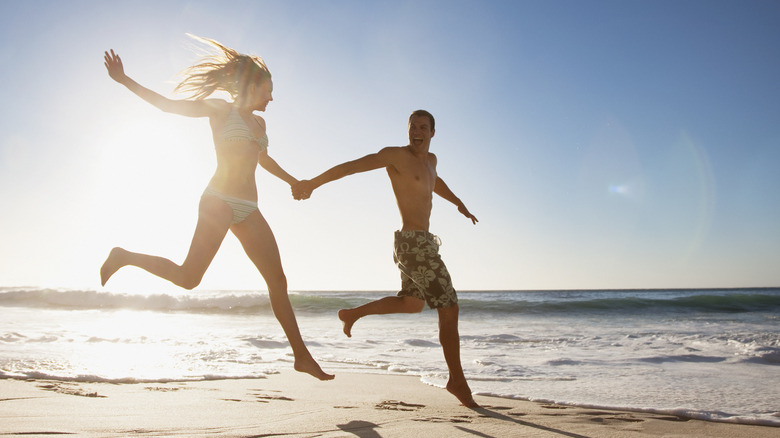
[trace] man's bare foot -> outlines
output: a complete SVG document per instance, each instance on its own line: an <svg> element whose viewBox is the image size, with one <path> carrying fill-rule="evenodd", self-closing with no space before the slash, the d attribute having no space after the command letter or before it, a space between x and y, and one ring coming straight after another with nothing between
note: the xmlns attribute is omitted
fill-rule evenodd
<svg viewBox="0 0 780 438"><path fill-rule="evenodd" d="M101 267L100 271L101 285L104 286L111 276L120 268L125 265L121 260L123 255L128 252L123 249L115 246L110 252L107 258Z"/></svg>
<svg viewBox="0 0 780 438"><path fill-rule="evenodd" d="M457 383L450 380L446 386L447 391L454 395L461 402L463 406L470 408L475 408L480 407L473 398L471 391L466 381L464 381L461 383Z"/></svg>
<svg viewBox="0 0 780 438"><path fill-rule="evenodd" d="M342 321L343 325L343 332L347 337L351 337L351 329L354 323L356 322L357 318L352 317L350 309L342 309L338 311L338 318Z"/></svg>
<svg viewBox="0 0 780 438"><path fill-rule="evenodd" d="M308 359L296 359L294 365L294 369L299 372L307 373L320 380L326 381L327 380L331 380L335 378L334 375L325 373L318 364L313 358L309 357Z"/></svg>

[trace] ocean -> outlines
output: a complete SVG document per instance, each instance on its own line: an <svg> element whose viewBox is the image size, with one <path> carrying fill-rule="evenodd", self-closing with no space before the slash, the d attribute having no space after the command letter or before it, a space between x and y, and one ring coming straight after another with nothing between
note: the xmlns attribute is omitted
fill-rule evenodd
<svg viewBox="0 0 780 438"><path fill-rule="evenodd" d="M591 407L647 411L709 420L780 426L780 288L769 289L504 291L460 292L461 357L471 388L477 394ZM0 287L0 378L126 383L258 378L292 367L291 349L272 313L266 291L183 291L175 293L136 294L105 291ZM290 296L305 341L325 371L333 373L356 372L416 375L425 383L443 387L448 373L438 340L437 313L426 308L421 314L369 316L356 322L350 339L345 336L335 311L359 305L388 294L369 292L292 292Z"/></svg>

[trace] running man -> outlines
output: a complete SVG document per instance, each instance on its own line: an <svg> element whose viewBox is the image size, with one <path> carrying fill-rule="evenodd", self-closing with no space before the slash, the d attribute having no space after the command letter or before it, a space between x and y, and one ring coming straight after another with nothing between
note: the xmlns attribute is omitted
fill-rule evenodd
<svg viewBox="0 0 780 438"><path fill-rule="evenodd" d="M376 153L335 166L315 178L292 185L293 196L298 200L307 199L315 189L329 182L357 173L385 168L390 179L400 212L402 223L401 230L395 232L394 257L402 278L402 289L396 296L385 297L355 308L339 310L338 315L343 324L344 333L351 338L351 328L357 320L368 315L421 312L425 304L438 311L440 341L449 371L449 378L446 388L466 407L477 407L463 372L461 363L458 327L458 300L449 274L438 253L439 239L429 232L433 192L457 206L458 210L476 225L477 219L436 173L437 157L429 151L431 140L435 133L435 121L433 116L423 109L412 112L408 122L409 145L401 147L386 147Z"/></svg>

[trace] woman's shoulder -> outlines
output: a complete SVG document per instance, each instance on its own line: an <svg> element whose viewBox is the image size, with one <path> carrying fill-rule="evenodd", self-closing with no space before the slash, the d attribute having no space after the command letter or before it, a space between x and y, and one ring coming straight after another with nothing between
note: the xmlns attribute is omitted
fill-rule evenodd
<svg viewBox="0 0 780 438"><path fill-rule="evenodd" d="M266 123L265 119L261 116L256 114L252 114L252 115L257 121L263 129L264 131L266 128Z"/></svg>
<svg viewBox="0 0 780 438"><path fill-rule="evenodd" d="M214 114L222 114L230 111L232 107L231 103L228 102L222 99L213 98L209 99L204 99L203 102Z"/></svg>
<svg viewBox="0 0 780 438"><path fill-rule="evenodd" d="M222 99L213 98L211 99L203 99L202 104L207 108L207 112L213 126L221 126L229 116L234 106L229 102Z"/></svg>

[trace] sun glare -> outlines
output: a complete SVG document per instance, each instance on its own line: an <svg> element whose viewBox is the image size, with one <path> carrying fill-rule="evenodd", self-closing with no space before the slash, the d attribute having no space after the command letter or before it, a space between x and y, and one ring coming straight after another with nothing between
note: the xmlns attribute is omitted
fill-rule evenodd
<svg viewBox="0 0 780 438"><path fill-rule="evenodd" d="M94 247L99 249L101 263L111 247L129 245L131 249L153 252L174 259L185 255L197 217L197 205L200 194L207 183L215 165L207 120L171 116L151 108L140 106L123 112L121 117L107 115L105 120L94 125L100 130L95 132L95 163L90 166L98 169L94 176L93 213L99 215L101 226L91 238L95 240ZM129 286L122 278L143 277L129 269L106 286L113 290L118 286ZM142 279L138 286L145 290L147 286L166 286L166 281L155 278Z"/></svg>
<svg viewBox="0 0 780 438"><path fill-rule="evenodd" d="M101 333L101 337L88 339L87 351L77 353L74 357L74 361L83 362L92 373L111 379L119 379L131 376L142 379L153 376L165 375L171 361L171 350L158 342L145 342L147 338L156 338L161 334L172 335L175 328L168 324L166 315L147 312L119 311L95 319L95 328L88 331Z"/></svg>
<svg viewBox="0 0 780 438"><path fill-rule="evenodd" d="M200 137L190 131L192 127L160 115L159 120L153 117L129 118L119 126L107 126L106 129L111 131L111 135L104 135L108 143L102 146L100 165L105 183L104 189L108 192L120 192L136 197L148 197L168 187L189 187L194 184L201 184L204 177L202 169L208 165L204 162L212 156L204 151L209 144L208 137Z"/></svg>

